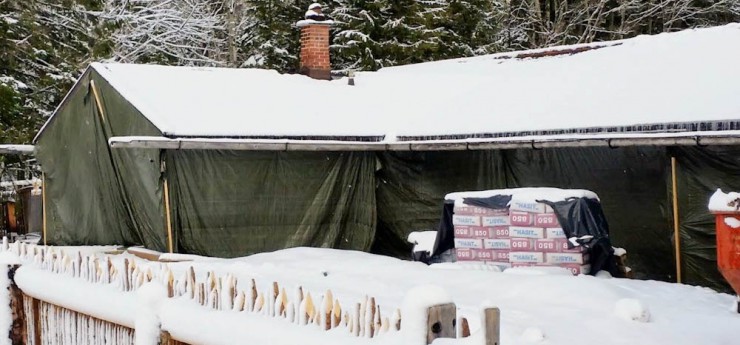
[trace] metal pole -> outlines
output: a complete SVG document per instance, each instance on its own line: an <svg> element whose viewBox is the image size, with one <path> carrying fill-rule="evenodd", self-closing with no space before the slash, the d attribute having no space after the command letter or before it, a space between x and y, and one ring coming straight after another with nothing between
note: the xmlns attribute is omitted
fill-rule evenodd
<svg viewBox="0 0 740 345"><path fill-rule="evenodd" d="M673 207L674 235L675 251L676 265L676 269L677 283L682 283L681 274L681 266L680 243L679 218L678 207L677 173L676 165L676 158L671 156L672 183Z"/></svg>

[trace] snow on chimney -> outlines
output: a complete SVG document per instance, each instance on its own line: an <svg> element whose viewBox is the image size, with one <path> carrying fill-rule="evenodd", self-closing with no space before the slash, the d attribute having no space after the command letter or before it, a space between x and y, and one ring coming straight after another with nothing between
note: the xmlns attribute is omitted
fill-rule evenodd
<svg viewBox="0 0 740 345"><path fill-rule="evenodd" d="M315 3L310 5L308 10L305 15L305 19L297 22L296 26L301 28L301 32L300 73L315 79L327 80L331 80L331 69L329 49L329 30L333 22L323 14L319 4Z"/></svg>

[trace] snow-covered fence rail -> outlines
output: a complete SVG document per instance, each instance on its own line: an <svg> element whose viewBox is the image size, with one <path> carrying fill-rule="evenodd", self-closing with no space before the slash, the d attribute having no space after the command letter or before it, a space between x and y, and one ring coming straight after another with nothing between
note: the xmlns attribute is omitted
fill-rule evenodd
<svg viewBox="0 0 740 345"><path fill-rule="evenodd" d="M240 279L229 273L219 275L212 271L196 273L197 264L189 266L177 265L177 276L169 264L122 256L69 254L57 248L16 243L9 245L4 240L0 252L10 252L19 257L24 265L14 271L13 284L17 284L16 304L22 306L13 318L23 320L22 335L15 335L29 345L54 344L143 344L186 345L190 343L215 344L223 343L223 337L209 331L207 324L215 318L235 325L234 330L245 323L264 323L284 329L305 329L323 343L340 336L342 344L394 343L401 338L401 309L381 308L375 298L365 296L356 303L343 306L330 290L315 295L299 286L290 290L277 282L259 286L254 279ZM440 337L459 337L468 335L467 320L458 317L454 303L424 306L412 319L405 321L409 330L418 335L420 345L427 344ZM498 344L498 312L494 318L484 319L484 328L490 324L484 344ZM183 316L204 319L193 326L183 327ZM426 322L419 328L419 320Z"/></svg>

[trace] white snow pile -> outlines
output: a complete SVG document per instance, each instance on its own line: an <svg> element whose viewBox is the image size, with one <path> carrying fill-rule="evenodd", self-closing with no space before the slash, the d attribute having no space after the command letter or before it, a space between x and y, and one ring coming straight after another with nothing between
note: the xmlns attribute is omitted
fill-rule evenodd
<svg viewBox="0 0 740 345"><path fill-rule="evenodd" d="M425 231L421 232L411 232L406 241L414 245L413 252L421 252L425 251L431 254L434 248L435 242L436 244L437 231Z"/></svg>
<svg viewBox="0 0 740 345"><path fill-rule="evenodd" d="M730 227L733 228L740 228L740 220L734 217L726 217L724 220L725 224Z"/></svg>
<svg viewBox="0 0 740 345"><path fill-rule="evenodd" d="M528 343L536 343L544 341L546 337L542 330L536 327L530 327L526 329L525 330L522 335L522 340Z"/></svg>
<svg viewBox="0 0 740 345"><path fill-rule="evenodd" d="M616 302L615 309L615 314L619 317L625 320L631 321L644 322L650 322L650 313L647 307L640 301L636 299L630 298L623 298Z"/></svg>
<svg viewBox="0 0 740 345"><path fill-rule="evenodd" d="M734 192L724 193L721 189L717 189L717 191L711 196L708 207L710 211L715 212L736 212L740 211L740 193Z"/></svg>
<svg viewBox="0 0 740 345"><path fill-rule="evenodd" d="M564 189L545 187L537 187L533 188L525 188L503 189L476 191L460 192L450 193L445 196L445 200L454 201L456 206L464 206L464 198L485 198L500 195L507 196L511 196L511 200L509 204L516 202L527 203L534 203L540 201L547 201L554 202L563 201L572 198L586 198L599 200L597 194L589 190L575 189Z"/></svg>
<svg viewBox="0 0 740 345"><path fill-rule="evenodd" d="M299 75L285 75L265 70L94 63L91 67L167 136L219 137L290 136L415 136L556 130L567 128L597 128L644 124L736 120L740 114L740 63L740 45L727 43L740 41L740 23L720 27L696 29L623 40L620 44L575 54L533 59L516 59L509 53L388 68L375 72L356 73L354 86L348 86L346 78L334 81L318 81ZM332 107L310 107L319 99L332 101ZM531 94L547 94L547 99L532 101Z"/></svg>
<svg viewBox="0 0 740 345"><path fill-rule="evenodd" d="M167 298L167 290L161 283L153 281L144 284L136 291L137 299L137 314L135 322L135 345L159 345L160 333L161 322L159 316L163 304Z"/></svg>

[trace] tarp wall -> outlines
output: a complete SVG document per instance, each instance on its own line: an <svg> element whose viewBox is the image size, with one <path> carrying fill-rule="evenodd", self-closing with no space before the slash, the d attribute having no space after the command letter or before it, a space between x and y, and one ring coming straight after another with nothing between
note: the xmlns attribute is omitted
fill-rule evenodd
<svg viewBox="0 0 740 345"><path fill-rule="evenodd" d="M298 246L308 246L363 250L369 250L375 236L376 215L374 174L377 161L372 153L355 152L335 153L308 152L189 151L167 151L167 175L169 179L175 226L181 251L211 256L232 257Z"/></svg>
<svg viewBox="0 0 740 345"><path fill-rule="evenodd" d="M717 269L716 256L715 218L707 210L707 205L710 197L719 187L725 191L740 191L740 147L685 147L671 149L669 153L677 158L679 211L679 218L682 254L683 281L687 283L707 286L730 292L730 288Z"/></svg>
<svg viewBox="0 0 740 345"><path fill-rule="evenodd" d="M162 195L160 188L160 165L159 150L148 149L118 150L112 151L107 144L108 138L118 135L162 135L159 131L93 70L88 70L81 78L57 113L37 140L36 153L45 173L47 217L47 240L49 244L70 245L116 244L144 244L149 248L163 250L165 235L163 231ZM105 122L99 112L90 83L91 79L95 82L105 116Z"/></svg>

